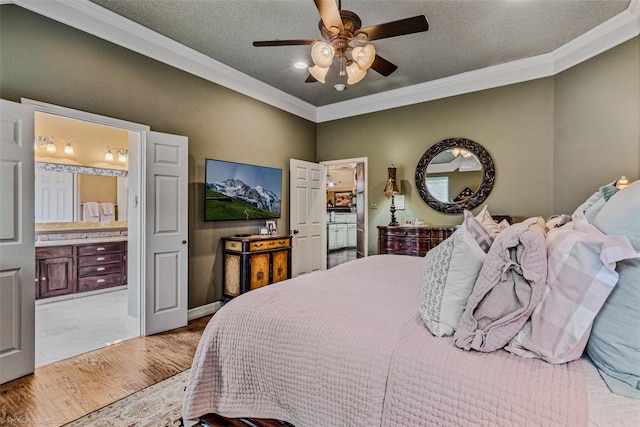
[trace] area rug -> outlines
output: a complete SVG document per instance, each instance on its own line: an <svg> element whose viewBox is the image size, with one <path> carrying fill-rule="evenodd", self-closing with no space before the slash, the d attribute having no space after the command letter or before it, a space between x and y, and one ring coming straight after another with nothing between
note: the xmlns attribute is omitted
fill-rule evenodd
<svg viewBox="0 0 640 427"><path fill-rule="evenodd" d="M64 427L110 427L121 426L152 427L181 426L181 413L184 390L187 383L189 370L187 370L95 411L65 425Z"/></svg>

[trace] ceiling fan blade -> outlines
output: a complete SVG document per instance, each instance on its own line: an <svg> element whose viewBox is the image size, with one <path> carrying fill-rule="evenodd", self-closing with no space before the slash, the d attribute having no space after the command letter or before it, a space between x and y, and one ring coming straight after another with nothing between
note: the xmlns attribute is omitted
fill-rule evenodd
<svg viewBox="0 0 640 427"><path fill-rule="evenodd" d="M254 41L253 46L257 47L280 46L305 45L310 45L316 42L316 40L272 40L270 41Z"/></svg>
<svg viewBox="0 0 640 427"><path fill-rule="evenodd" d="M384 76L388 76L394 72L398 67L394 64L381 57L376 55L373 63L370 68Z"/></svg>
<svg viewBox="0 0 640 427"><path fill-rule="evenodd" d="M317 82L317 78L316 80L310 73L305 81L305 83L312 83Z"/></svg>
<svg viewBox="0 0 640 427"><path fill-rule="evenodd" d="M335 0L313 0L318 10L325 27L334 34L338 34L340 32L344 30L342 21L338 7Z"/></svg>
<svg viewBox="0 0 640 427"><path fill-rule="evenodd" d="M386 23L372 26L358 30L355 34L356 39L358 35L363 34L367 36L367 41L371 41L386 38L410 34L427 31L429 27L427 19L424 15L420 15L414 17Z"/></svg>

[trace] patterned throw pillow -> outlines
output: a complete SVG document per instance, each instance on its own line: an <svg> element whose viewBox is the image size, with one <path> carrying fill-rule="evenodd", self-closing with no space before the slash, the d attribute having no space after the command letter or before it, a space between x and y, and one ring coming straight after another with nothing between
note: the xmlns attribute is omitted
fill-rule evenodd
<svg viewBox="0 0 640 427"><path fill-rule="evenodd" d="M488 252L495 237L498 233L495 227L487 223L487 221L478 220L471 212L464 210L464 222L462 226L466 228L486 254ZM483 217L487 214L486 206L479 215ZM493 220L490 221L497 226Z"/></svg>
<svg viewBox="0 0 640 427"><path fill-rule="evenodd" d="M480 226L476 218L469 212L465 210L465 222L446 240L427 253L422 278L422 297L420 307L420 312L427 327L432 334L436 336L452 335L465 307L485 258L486 254L477 241L476 236L480 236L480 241L490 246L492 240L487 230ZM475 230L475 236L469 229Z"/></svg>
<svg viewBox="0 0 640 427"><path fill-rule="evenodd" d="M626 236L607 236L595 227L589 224L582 213L578 213L572 221L559 228L553 229L547 234L548 272L543 299L523 328L505 349L520 356L540 358L552 363L564 363L579 358L583 353L595 317L618 281L618 274L615 270L616 263L624 259L638 257Z"/></svg>

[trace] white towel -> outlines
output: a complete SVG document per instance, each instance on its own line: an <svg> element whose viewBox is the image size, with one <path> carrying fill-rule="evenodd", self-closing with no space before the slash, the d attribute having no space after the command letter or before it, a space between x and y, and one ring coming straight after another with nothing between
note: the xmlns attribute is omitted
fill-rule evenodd
<svg viewBox="0 0 640 427"><path fill-rule="evenodd" d="M100 221L114 221L115 217L115 208L113 203L101 203L100 206L101 207L100 212Z"/></svg>
<svg viewBox="0 0 640 427"><path fill-rule="evenodd" d="M83 205L83 221L88 222L94 222L100 220L100 213L99 204L96 202L85 202Z"/></svg>

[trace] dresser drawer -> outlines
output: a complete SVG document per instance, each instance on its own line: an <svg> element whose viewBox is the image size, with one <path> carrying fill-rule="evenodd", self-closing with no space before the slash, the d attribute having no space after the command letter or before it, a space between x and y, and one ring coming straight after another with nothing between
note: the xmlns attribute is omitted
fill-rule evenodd
<svg viewBox="0 0 640 427"><path fill-rule="evenodd" d="M455 227L430 227L426 226L420 227L378 226L378 249L380 254L397 254L417 256L423 256L430 250L447 238L455 231Z"/></svg>
<svg viewBox="0 0 640 427"><path fill-rule="evenodd" d="M35 255L36 259L56 258L65 257L69 257L73 256L73 246L53 246L51 247L37 247L35 250Z"/></svg>
<svg viewBox="0 0 640 427"><path fill-rule="evenodd" d="M394 227L388 229L385 234L387 238L392 238L396 237L399 238L414 237L416 238L424 236L424 233L420 233L420 229L413 227Z"/></svg>
<svg viewBox="0 0 640 427"><path fill-rule="evenodd" d="M83 267L78 268L78 274L77 274L79 278L90 276L101 275L115 273L122 273L122 263L111 263L107 264L95 265Z"/></svg>
<svg viewBox="0 0 640 427"><path fill-rule="evenodd" d="M94 255L86 256L78 256L78 267L81 267L97 265L112 263L121 263L123 260L123 253L105 253L103 254Z"/></svg>
<svg viewBox="0 0 640 427"><path fill-rule="evenodd" d="M283 248L288 248L290 245L290 238L283 238L281 239L268 240L260 241L254 241L250 242L249 247L249 251L259 251L272 249Z"/></svg>
<svg viewBox="0 0 640 427"><path fill-rule="evenodd" d="M390 239L385 242L386 253L402 253L400 254L418 253L420 250L420 244L416 241L410 241L394 240Z"/></svg>
<svg viewBox="0 0 640 427"><path fill-rule="evenodd" d="M423 252L425 248L421 249L421 245L417 242L411 241L387 240L385 246L385 253L389 254L408 255L412 255L416 256Z"/></svg>
<svg viewBox="0 0 640 427"><path fill-rule="evenodd" d="M115 274L111 274L99 276L93 276L89 277L79 278L77 282L78 284L78 292L83 292L117 286L120 286L122 283L122 275L117 273Z"/></svg>
<svg viewBox="0 0 640 427"><path fill-rule="evenodd" d="M86 245L78 245L77 248L79 256L86 255L91 255L122 252L122 242L113 242L111 243L92 244Z"/></svg>

